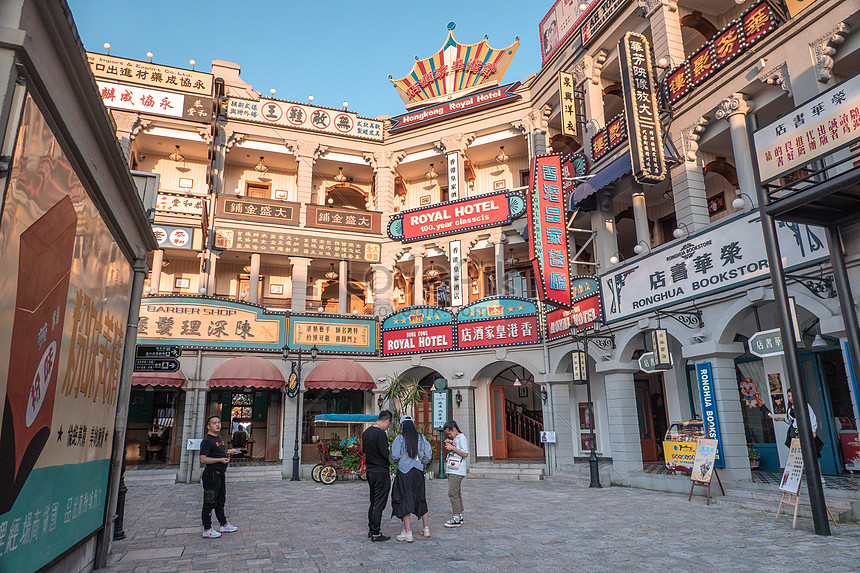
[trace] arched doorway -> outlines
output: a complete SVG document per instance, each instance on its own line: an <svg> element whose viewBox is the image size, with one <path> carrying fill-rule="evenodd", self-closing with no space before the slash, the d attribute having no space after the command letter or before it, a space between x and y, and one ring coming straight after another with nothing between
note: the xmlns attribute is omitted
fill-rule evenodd
<svg viewBox="0 0 860 573"><path fill-rule="evenodd" d="M361 283L351 280L347 282L347 312L351 313L353 310L357 310L360 314L365 314L366 300L365 286ZM327 283L324 287L321 296L321 302L326 312L338 312L339 306L339 294L340 290L339 281L335 280Z"/></svg>
<svg viewBox="0 0 860 573"><path fill-rule="evenodd" d="M523 366L506 362L490 382L491 434L492 457L497 460L510 458L527 459L543 459L544 452L540 437L543 426L543 408L542 389L535 383L533 374Z"/></svg>
<svg viewBox="0 0 860 573"><path fill-rule="evenodd" d="M415 404L412 415L417 429L427 437L433 449L434 457L438 455L440 448L438 433L433 430L432 415L432 393L434 382L443 376L435 370L425 367L413 367L399 375L404 381L416 384L422 389L419 401Z"/></svg>

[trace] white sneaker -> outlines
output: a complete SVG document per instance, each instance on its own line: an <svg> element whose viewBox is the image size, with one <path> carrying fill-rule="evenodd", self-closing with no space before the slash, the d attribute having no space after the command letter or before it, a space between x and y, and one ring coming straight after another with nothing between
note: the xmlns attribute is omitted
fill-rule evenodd
<svg viewBox="0 0 860 573"><path fill-rule="evenodd" d="M399 541L413 542L414 538L412 532L407 532L403 531L398 535L397 534L396 539Z"/></svg>
<svg viewBox="0 0 860 573"><path fill-rule="evenodd" d="M422 536L426 538L429 538L431 535L429 526L427 527L422 528L421 533Z"/></svg>
<svg viewBox="0 0 860 573"><path fill-rule="evenodd" d="M220 532L233 532L237 531L237 527L229 523L225 524L227 525L222 525L220 528Z"/></svg>
<svg viewBox="0 0 860 573"><path fill-rule="evenodd" d="M223 534L211 528L209 529L204 531L202 535L203 538L218 538Z"/></svg>

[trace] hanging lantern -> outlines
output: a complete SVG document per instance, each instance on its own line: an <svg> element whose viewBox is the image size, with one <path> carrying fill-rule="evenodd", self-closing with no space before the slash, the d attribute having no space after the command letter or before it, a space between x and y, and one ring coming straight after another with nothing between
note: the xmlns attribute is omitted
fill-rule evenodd
<svg viewBox="0 0 860 573"><path fill-rule="evenodd" d="M587 359L585 352L579 351L571 351L572 377L572 383L581 384L587 381L586 363Z"/></svg>
<svg viewBox="0 0 860 573"><path fill-rule="evenodd" d="M666 329L658 328L651 331L651 335L652 347L655 361L654 368L657 370L671 370L673 366L669 346L668 333Z"/></svg>

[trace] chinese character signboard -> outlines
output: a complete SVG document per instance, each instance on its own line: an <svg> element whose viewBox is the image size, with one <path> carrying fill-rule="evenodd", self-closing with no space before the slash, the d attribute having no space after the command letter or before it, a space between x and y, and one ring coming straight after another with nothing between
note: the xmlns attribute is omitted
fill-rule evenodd
<svg viewBox="0 0 860 573"><path fill-rule="evenodd" d="M577 134L577 121L575 109L574 90L574 82L572 74L560 71L559 74L559 93L561 110L562 134L575 137Z"/></svg>
<svg viewBox="0 0 860 573"><path fill-rule="evenodd" d="M37 571L103 526L110 461L129 305L131 268L115 239L40 110L30 95L25 95L18 134L13 133L0 230L0 311L5 318L0 333L0 399L5 405L0 432L0 449L3 453L0 484L0 571Z"/></svg>
<svg viewBox="0 0 860 573"><path fill-rule="evenodd" d="M459 200L459 194L460 168L459 152L447 153L447 167L448 189L448 196L449 200Z"/></svg>
<svg viewBox="0 0 860 573"><path fill-rule="evenodd" d="M227 112L228 118L284 127L376 141L383 141L383 122L363 118L352 112L306 105L285 101L262 98L258 101L240 99L232 97L228 99Z"/></svg>
<svg viewBox="0 0 860 573"><path fill-rule="evenodd" d="M378 337L377 331L378 323L374 317L327 317L316 314L312 315L291 314L288 321L289 333L287 344L292 348L301 348L307 350L316 345L320 353L341 354L352 354L375 355L377 351Z"/></svg>
<svg viewBox="0 0 860 573"><path fill-rule="evenodd" d="M380 261L381 249L380 244L354 240L322 237L276 231L227 227L215 228L215 246L220 249L250 252L289 255L314 258L321 258L376 263Z"/></svg>
<svg viewBox="0 0 860 573"><path fill-rule="evenodd" d="M755 153L762 183L766 183L793 171L835 151L850 145L860 139L860 73L826 91L754 133Z"/></svg>
<svg viewBox="0 0 860 573"><path fill-rule="evenodd" d="M669 103L674 103L689 92L690 88L690 83L688 77L688 65L685 61L679 67L668 73L664 84Z"/></svg>
<svg viewBox="0 0 860 573"><path fill-rule="evenodd" d="M410 354L420 354L447 351L455 348L454 334L455 330L453 314L447 310L436 307L419 305L404 309L387 317L383 322L381 329L381 352L383 356Z"/></svg>
<svg viewBox="0 0 860 573"><path fill-rule="evenodd" d="M748 341L749 352L754 355L763 358L769 356L782 355L784 352L782 341L781 329L777 328L769 330L756 332Z"/></svg>
<svg viewBox="0 0 860 573"><path fill-rule="evenodd" d="M451 306L457 307L463 304L462 266L461 247L461 241L457 240L449 242L450 277L451 299Z"/></svg>
<svg viewBox="0 0 860 573"><path fill-rule="evenodd" d="M144 299L141 305L137 344L168 344L194 349L246 349L279 351L283 345L287 317L283 314L267 314L262 307L245 303L193 297L152 297Z"/></svg>
<svg viewBox="0 0 860 573"><path fill-rule="evenodd" d="M307 227L331 229L374 234L381 234L381 212L376 212L337 208L307 204Z"/></svg>
<svg viewBox="0 0 860 573"><path fill-rule="evenodd" d="M213 98L183 94L178 94L162 90L157 90L136 86L128 86L100 81L96 84L105 107L182 118L187 120L208 123L211 119L213 112Z"/></svg>
<svg viewBox="0 0 860 573"><path fill-rule="evenodd" d="M152 230L160 248L173 248L189 250L193 248L193 243L194 229L187 227L178 227L163 225L153 225Z"/></svg>
<svg viewBox="0 0 860 573"><path fill-rule="evenodd" d="M173 214L195 215L198 216L203 215L205 198L197 196L188 196L177 194L158 192L155 209L158 211L164 211Z"/></svg>
<svg viewBox="0 0 860 573"><path fill-rule="evenodd" d="M88 52L87 56L94 78L141 86L154 89L186 93L194 95L211 97L213 93L213 74L170 67L155 64Z"/></svg>
<svg viewBox="0 0 860 573"><path fill-rule="evenodd" d="M299 221L300 204L289 202L256 198L235 198L224 195L220 195L216 204L216 217L227 219L246 220L252 220L275 224L297 226Z"/></svg>
<svg viewBox="0 0 860 573"><path fill-rule="evenodd" d="M715 467L725 467L719 423L719 416L716 403L715 388L710 361L696 364L696 373L700 391L703 421L707 438L717 440L717 449Z"/></svg>
<svg viewBox="0 0 860 573"><path fill-rule="evenodd" d="M497 106L506 103L520 99L520 95L512 92L521 84L517 82L486 91L468 95L456 100L393 117L390 132L395 133L416 127L429 125L438 121L450 119L468 113Z"/></svg>
<svg viewBox="0 0 860 573"><path fill-rule="evenodd" d="M600 276L600 291L605 322L609 323L712 294L770 276L759 216L754 212L719 222L702 233L690 236L687 241L657 250L633 263L617 267ZM822 261L829 257L823 228L779 221L777 225L777 234L785 268L791 270Z"/></svg>
<svg viewBox="0 0 860 573"><path fill-rule="evenodd" d="M520 193L500 191L435 205L431 207L421 207L401 212L391 218L388 227L388 234L391 239L409 242L485 228L505 225L525 213L525 199Z"/></svg>
<svg viewBox="0 0 860 573"><path fill-rule="evenodd" d="M617 147L627 139L628 135L627 124L625 120L625 113L620 113L608 122L606 126L596 132L592 139L592 157L595 162L604 156L608 152Z"/></svg>
<svg viewBox="0 0 860 573"><path fill-rule="evenodd" d="M556 155L537 156L532 162L532 175L530 193L528 204L530 231L530 256L534 263L541 300L567 309L571 306L570 273L566 224L562 190L562 177L560 156Z"/></svg>
<svg viewBox="0 0 860 573"><path fill-rule="evenodd" d="M654 80L650 46L645 36L634 32L627 32L619 43L619 55L626 112L627 130L630 140L630 148L634 179L641 183L655 184L665 179L666 175L663 146L662 128L657 106L657 91Z"/></svg>
<svg viewBox="0 0 860 573"><path fill-rule="evenodd" d="M488 297L462 308L457 315L457 349L464 349L499 347L505 347L538 343L540 339L536 305L528 299L512 297Z"/></svg>
<svg viewBox="0 0 860 573"><path fill-rule="evenodd" d="M581 32L581 43L584 46L592 39L598 35L604 28L609 23L620 13L621 9L628 4L631 0L594 0L580 28Z"/></svg>
<svg viewBox="0 0 860 573"><path fill-rule="evenodd" d="M498 85L519 46L519 39L504 49L491 48L486 37L479 43L468 45L459 43L454 39L453 25L449 25L448 35L441 49L431 57L420 60L416 58L411 72L402 78L396 80L389 76L390 80L408 109L438 101L450 100L453 94Z"/></svg>

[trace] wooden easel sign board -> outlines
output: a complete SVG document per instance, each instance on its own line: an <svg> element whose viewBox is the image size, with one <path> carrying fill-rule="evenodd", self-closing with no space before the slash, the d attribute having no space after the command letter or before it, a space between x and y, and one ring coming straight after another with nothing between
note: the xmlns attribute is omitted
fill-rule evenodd
<svg viewBox="0 0 860 573"><path fill-rule="evenodd" d="M706 484L710 483L716 458L717 446L717 439L706 439L702 438L697 440L697 444L693 467L691 474L691 480L697 482Z"/></svg>
<svg viewBox="0 0 860 573"><path fill-rule="evenodd" d="M799 438L793 438L791 442L789 454L781 481L778 490L795 495L798 495L803 475L803 463Z"/></svg>

